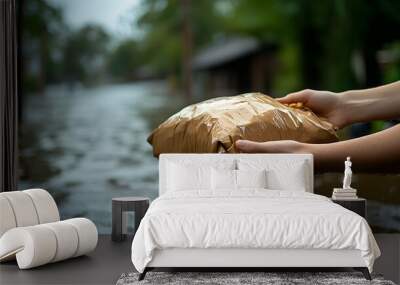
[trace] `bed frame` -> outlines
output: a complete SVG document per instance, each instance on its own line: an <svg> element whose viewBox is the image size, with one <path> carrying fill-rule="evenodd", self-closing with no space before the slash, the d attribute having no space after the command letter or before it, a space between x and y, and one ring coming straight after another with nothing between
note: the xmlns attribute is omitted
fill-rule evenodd
<svg viewBox="0 0 400 285"><path fill-rule="evenodd" d="M341 267L352 268L363 273L364 277L368 280L372 279L359 250L331 250L309 249L239 249L235 248L219 249L196 249L170 248L172 249L156 250L154 253L153 259L139 276L139 280L143 280L147 272L156 268L198 268L210 270L218 268L228 268L237 271L242 271L260 269L283 268L288 271L292 268L322 268L331 269Z"/></svg>
<svg viewBox="0 0 400 285"><path fill-rule="evenodd" d="M318 249L276 249L222 248L217 249L213 248L208 249L186 248L170 248L170 249L155 250L152 261L148 264L143 273L139 274L139 280L143 280L147 272L154 269L179 268L189 269L196 268L211 270L219 268L227 268L234 271L242 271L259 269L284 268L290 270L290 268L325 268L329 269L338 268L352 268L363 273L364 277L368 280L372 279L359 250L340 250ZM228 159L248 158L251 156L258 158L276 160L288 159L305 161L309 169L305 174L308 180L306 192L313 192L313 157L309 154L161 154L159 164L159 195L163 194L167 190L165 189L167 172L166 167L167 161L181 160L183 158L193 161L199 160L203 161L206 160L210 162L221 158Z"/></svg>

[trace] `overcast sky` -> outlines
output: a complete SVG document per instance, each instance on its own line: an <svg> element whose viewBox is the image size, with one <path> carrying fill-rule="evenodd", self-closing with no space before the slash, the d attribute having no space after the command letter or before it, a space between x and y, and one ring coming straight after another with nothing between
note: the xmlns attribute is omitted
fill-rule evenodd
<svg viewBox="0 0 400 285"><path fill-rule="evenodd" d="M140 0L48 0L48 2L57 6L61 7L64 12L64 16L65 20L71 27L76 28L89 23L94 23L102 25L104 27L110 32L117 37L122 37L134 34L138 31L133 27L132 23L137 15L140 2Z"/></svg>

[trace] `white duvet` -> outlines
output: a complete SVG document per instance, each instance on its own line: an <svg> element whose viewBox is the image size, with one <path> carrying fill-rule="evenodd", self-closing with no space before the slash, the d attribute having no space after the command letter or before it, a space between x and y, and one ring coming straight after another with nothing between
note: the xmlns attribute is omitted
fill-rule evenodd
<svg viewBox="0 0 400 285"><path fill-rule="evenodd" d="M141 222L132 244L132 261L136 269L141 273L152 258L155 249L176 248L248 248L333 249L359 249L367 267L372 272L374 260L381 254L367 222L360 216L332 202L326 197L305 192L287 191L252 190L246 191L238 191L215 194L193 191L172 192L165 194L154 200L145 216Z"/></svg>

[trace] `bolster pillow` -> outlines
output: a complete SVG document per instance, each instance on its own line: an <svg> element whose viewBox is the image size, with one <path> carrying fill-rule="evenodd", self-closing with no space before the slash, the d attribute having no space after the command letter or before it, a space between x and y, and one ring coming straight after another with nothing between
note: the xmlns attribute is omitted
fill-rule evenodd
<svg viewBox="0 0 400 285"><path fill-rule="evenodd" d="M69 258L83 255L95 249L98 239L98 233L95 225L89 220L85 218L76 218L72 219L50 223L11 229L6 232L0 239L0 261L10 260L16 257L18 265L20 269L26 269L42 265L48 263L55 262Z"/></svg>

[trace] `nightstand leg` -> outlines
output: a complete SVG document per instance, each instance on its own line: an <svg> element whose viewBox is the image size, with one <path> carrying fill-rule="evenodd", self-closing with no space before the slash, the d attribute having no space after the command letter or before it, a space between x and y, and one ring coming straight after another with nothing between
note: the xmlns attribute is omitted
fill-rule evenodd
<svg viewBox="0 0 400 285"><path fill-rule="evenodd" d="M145 214L149 206L149 204L147 203L142 203L135 206L135 228L134 232L135 234L137 230L141 221Z"/></svg>
<svg viewBox="0 0 400 285"><path fill-rule="evenodd" d="M119 203L114 203L113 201L112 206L112 241L121 241L123 240L122 227L122 205Z"/></svg>

